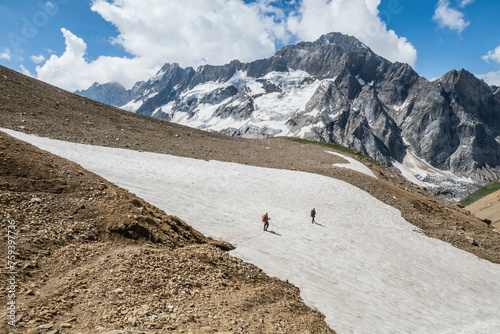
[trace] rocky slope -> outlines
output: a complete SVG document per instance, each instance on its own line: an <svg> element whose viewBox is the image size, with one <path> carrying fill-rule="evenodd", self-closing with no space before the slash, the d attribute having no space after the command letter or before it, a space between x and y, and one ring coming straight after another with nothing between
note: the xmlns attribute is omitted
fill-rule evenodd
<svg viewBox="0 0 500 334"><path fill-rule="evenodd" d="M465 70L451 71L438 80L430 82L419 76L408 64L392 63L374 53L365 45L352 37L336 33L323 36L314 42L305 42L284 47L272 57L244 64L236 60L222 66L203 66L197 69L180 67L176 64L166 64L153 78L136 86L130 100L123 108L145 115L194 127L236 136L249 137L293 136L348 146L388 166L395 166L416 183L450 198L459 199L478 187L500 176L500 145L496 138L500 135L500 88L489 86ZM92 98L84 91L79 93Z"/></svg>

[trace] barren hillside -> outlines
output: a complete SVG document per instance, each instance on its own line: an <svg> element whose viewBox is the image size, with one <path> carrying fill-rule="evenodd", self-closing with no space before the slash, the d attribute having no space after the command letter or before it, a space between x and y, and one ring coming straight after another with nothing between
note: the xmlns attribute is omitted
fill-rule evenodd
<svg viewBox="0 0 500 334"><path fill-rule="evenodd" d="M476 216L482 219L491 221L491 225L500 230L500 191L496 191L482 198L477 201L466 207L466 209Z"/></svg>

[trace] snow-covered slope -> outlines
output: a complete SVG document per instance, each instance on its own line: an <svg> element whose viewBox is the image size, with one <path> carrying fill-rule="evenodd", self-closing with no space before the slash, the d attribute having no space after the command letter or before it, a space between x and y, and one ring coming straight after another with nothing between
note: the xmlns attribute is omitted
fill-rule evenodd
<svg viewBox="0 0 500 334"><path fill-rule="evenodd" d="M3 131L46 150L74 161L118 185L127 189L169 213L176 215L208 236L229 241L237 247L232 254L258 266L270 275L288 280L300 288L305 302L325 314L327 323L339 333L500 333L500 266L478 258L441 241L426 237L402 218L400 212L372 197L359 189L339 180L313 174L286 170L270 169L213 161L198 160L158 154L77 144L31 136L9 130ZM272 219L268 233L262 231L261 215L267 211ZM309 213L314 206L317 211L317 224L311 224Z"/></svg>
<svg viewBox="0 0 500 334"><path fill-rule="evenodd" d="M305 72L301 71L279 72L271 72L260 78L248 77L246 72L238 71L226 82L207 82L201 83L188 90L181 93L178 99L156 107L151 116L169 120L176 123L196 128L246 137L257 137L273 135L293 135L286 126L286 122L292 115L305 110L306 105L320 84L319 79L307 84L301 84L310 76ZM231 88L236 89L240 92L237 98L229 96L214 102L214 96ZM245 115L234 111L242 106L241 99L251 101L251 112L244 111ZM179 109L179 105L192 105L188 112ZM276 91L270 92L265 89L265 85L274 87ZM231 112L226 112L222 110L231 110Z"/></svg>

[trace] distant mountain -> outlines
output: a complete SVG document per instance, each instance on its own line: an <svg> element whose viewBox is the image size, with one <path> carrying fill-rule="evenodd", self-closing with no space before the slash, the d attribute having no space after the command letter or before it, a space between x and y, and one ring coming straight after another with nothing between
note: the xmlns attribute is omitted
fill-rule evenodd
<svg viewBox="0 0 500 334"><path fill-rule="evenodd" d="M111 104L141 114L223 134L246 137L292 136L344 145L357 150L388 166L395 166L408 178L436 193L459 199L484 184L500 176L500 89L486 84L465 70L451 71L438 80L430 82L419 75L407 64L391 62L377 55L354 37L331 32L314 42L303 42L285 47L269 58L243 64L237 60L222 66L203 65L197 69L183 68L176 64L167 64L150 80L136 84L133 90L127 91L130 97ZM126 97L122 88L107 86L108 92L101 98L93 97L102 85L93 85L90 89L79 94L107 103L104 98Z"/></svg>
<svg viewBox="0 0 500 334"><path fill-rule="evenodd" d="M123 86L116 82L107 83L103 84L98 84L96 81L92 86L85 90L81 91L75 91L74 93L109 105L116 106L120 106L129 102L134 94L137 88L143 84L143 82L138 83L130 90L125 89Z"/></svg>

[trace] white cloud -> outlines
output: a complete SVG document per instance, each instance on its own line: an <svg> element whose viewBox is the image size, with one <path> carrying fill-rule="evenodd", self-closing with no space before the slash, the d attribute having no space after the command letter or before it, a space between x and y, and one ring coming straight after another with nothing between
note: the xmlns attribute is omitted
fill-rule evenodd
<svg viewBox="0 0 500 334"><path fill-rule="evenodd" d="M450 7L450 0L439 0L433 18L434 21L438 23L439 27L444 28L448 28L452 30L456 30L460 34L471 22L464 20L464 13ZM465 0L461 2L462 7L472 2L469 0Z"/></svg>
<svg viewBox="0 0 500 334"><path fill-rule="evenodd" d="M96 81L103 83L114 81L120 82L123 85L130 87L137 81L146 79L154 75L158 68L146 59L138 57L130 59L129 58L109 57L101 56L93 61L89 62L85 57L87 46L84 41L73 34L65 28L61 29L65 39L66 49L62 56L53 55L41 66L36 66L37 78L70 91L87 88Z"/></svg>
<svg viewBox="0 0 500 334"><path fill-rule="evenodd" d="M484 56L481 58L487 62L488 62L491 60L495 61L498 63L500 63L500 46L499 46L493 50L488 52L485 56Z"/></svg>
<svg viewBox="0 0 500 334"><path fill-rule="evenodd" d="M482 79L487 83L490 85L500 86L500 71L495 71L497 72L491 72L483 74L477 75L476 76L481 79Z"/></svg>
<svg viewBox="0 0 500 334"><path fill-rule="evenodd" d="M500 86L500 71L493 71L488 73L477 75L478 78L482 79L486 82L491 85ZM487 54L482 57L481 58L487 62L489 63L490 60L494 61L500 64L500 45L493 50L489 51Z"/></svg>
<svg viewBox="0 0 500 334"><path fill-rule="evenodd" d="M45 62L45 57L42 55L38 55L40 56L33 55L32 57L31 55L31 59L35 64L39 64L43 62L44 60Z"/></svg>
<svg viewBox="0 0 500 334"><path fill-rule="evenodd" d="M461 0L460 3L460 5L462 8L465 7L470 4L476 1L474 0Z"/></svg>
<svg viewBox="0 0 500 334"><path fill-rule="evenodd" d="M48 0L45 4L46 6L53 10L55 8L54 4L49 1Z"/></svg>
<svg viewBox="0 0 500 334"><path fill-rule="evenodd" d="M5 49L4 50L0 52L0 59L10 60L11 58L10 50L7 48Z"/></svg>
<svg viewBox="0 0 500 334"><path fill-rule="evenodd" d="M288 20L288 28L301 39L311 41L316 39L322 35L333 31L345 33L354 36L367 45L376 53L392 61L398 61L407 63L413 66L416 61L417 53L414 47L403 37L398 37L393 30L388 30L386 24L380 19L378 7L381 0L302 0L299 12ZM388 11L384 15L397 15L404 7L394 8L392 14Z"/></svg>
<svg viewBox="0 0 500 334"><path fill-rule="evenodd" d="M27 69L22 65L20 65L21 73L23 73L23 74L28 76L33 77L33 76L28 69Z"/></svg>

